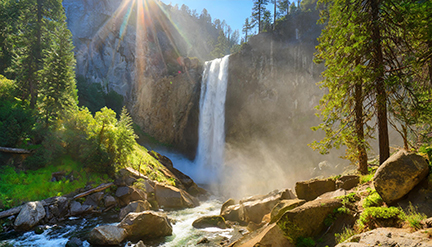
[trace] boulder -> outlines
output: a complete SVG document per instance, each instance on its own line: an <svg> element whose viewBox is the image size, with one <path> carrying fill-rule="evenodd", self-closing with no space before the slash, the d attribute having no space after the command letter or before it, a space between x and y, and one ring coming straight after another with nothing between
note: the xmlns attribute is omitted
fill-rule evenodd
<svg viewBox="0 0 432 247"><path fill-rule="evenodd" d="M46 213L43 205L42 202L38 201L33 201L35 202L29 202L24 205L20 212L15 220L14 225L17 230L21 231L25 231L29 230L36 225L45 217Z"/></svg>
<svg viewBox="0 0 432 247"><path fill-rule="evenodd" d="M303 199L307 201L310 201L315 199L319 196L327 192L333 191L336 189L336 185L334 180L332 179L312 179L312 180L297 182L295 188L296 194L299 199Z"/></svg>
<svg viewBox="0 0 432 247"><path fill-rule="evenodd" d="M341 188L337 189L337 190L325 193L316 198L315 200L328 199L335 198L343 196L346 196L348 194L347 191Z"/></svg>
<svg viewBox="0 0 432 247"><path fill-rule="evenodd" d="M302 205L306 202L305 200L297 199L291 199L289 200L283 200L276 204L273 208L270 215L270 223L273 223L280 219L283 214L287 211L295 208Z"/></svg>
<svg viewBox="0 0 432 247"><path fill-rule="evenodd" d="M185 191L175 187L158 183L155 186L155 192L156 200L160 206L167 208L191 208L199 205L198 200Z"/></svg>
<svg viewBox="0 0 432 247"><path fill-rule="evenodd" d="M93 206L89 205L80 205L82 204L76 201L72 201L70 204L70 214L71 216L75 216L90 212L93 208Z"/></svg>
<svg viewBox="0 0 432 247"><path fill-rule="evenodd" d="M125 206L131 202L132 201L142 200L146 200L147 198L145 191L133 187L129 187L125 186L123 187L119 187L116 192L116 196L120 199L119 200L121 206Z"/></svg>
<svg viewBox="0 0 432 247"><path fill-rule="evenodd" d="M221 214L230 206L235 205L236 203L234 199L231 198L229 199L222 204L221 209Z"/></svg>
<svg viewBox="0 0 432 247"><path fill-rule="evenodd" d="M244 221L249 222L251 221L260 224L264 215L265 215L271 212L273 208L281 199L280 195L275 194L277 195L270 196L262 199L261 200L249 201L243 203L244 211Z"/></svg>
<svg viewBox="0 0 432 247"><path fill-rule="evenodd" d="M106 208L116 205L117 203L114 197L110 195L109 195L105 197L104 200L104 204Z"/></svg>
<svg viewBox="0 0 432 247"><path fill-rule="evenodd" d="M131 213L127 214L125 218L119 223L118 227L123 228L127 231L128 235L128 239L136 240L141 239L153 239L161 237L168 236L172 235L172 228L171 224L166 216L158 213L149 211L137 213Z"/></svg>
<svg viewBox="0 0 432 247"><path fill-rule="evenodd" d="M104 192L96 192L98 193L94 193L88 196L83 204L84 205L90 205L94 207L94 208L98 207L99 203L102 199L104 194Z"/></svg>
<svg viewBox="0 0 432 247"><path fill-rule="evenodd" d="M291 242L295 243L298 237L310 237L316 235L324 229L324 221L327 216L332 213L336 209L342 206L341 199L324 199L322 200L317 200L308 202L302 205L291 210L286 211L283 215L277 222L277 224L284 234Z"/></svg>
<svg viewBox="0 0 432 247"><path fill-rule="evenodd" d="M250 233L241 238L229 246L232 247L260 246L279 247L295 247L295 245L290 242L284 235L280 228L278 227L276 223L272 223L256 231Z"/></svg>
<svg viewBox="0 0 432 247"><path fill-rule="evenodd" d="M140 201L135 201L130 203L125 207L121 209L119 216L120 220L124 218L128 213L133 212L140 212L148 210L150 210L151 206L149 202L148 201L138 200Z"/></svg>
<svg viewBox="0 0 432 247"><path fill-rule="evenodd" d="M387 204L391 204L404 196L409 192L429 174L429 167L427 161L422 157L415 154L411 154L404 150L401 150L385 161L377 170L373 178L373 184L376 190L381 197Z"/></svg>
<svg viewBox="0 0 432 247"><path fill-rule="evenodd" d="M355 187L359 184L360 178L358 175L344 175L346 176L342 176L336 180L336 188L339 189L349 190Z"/></svg>
<svg viewBox="0 0 432 247"><path fill-rule="evenodd" d="M88 238L88 242L93 245L118 245L127 237L127 233L125 229L114 225L106 225L102 226L99 226L94 228L89 234Z"/></svg>
<svg viewBox="0 0 432 247"><path fill-rule="evenodd" d="M224 219L231 221L242 223L247 223L243 220L245 219L244 214L244 208L243 204L236 204L227 207L221 212L221 216L225 218Z"/></svg>
<svg viewBox="0 0 432 247"><path fill-rule="evenodd" d="M126 186L122 186L124 187L118 187L115 194L116 197L120 198L127 195L131 193L131 188Z"/></svg>
<svg viewBox="0 0 432 247"><path fill-rule="evenodd" d="M398 246L396 247L427 246L432 246L432 240L428 236L427 231L422 230L412 233L410 233L408 229L390 228L377 228L377 229L356 235L355 235L348 239L344 242L335 246L338 247L357 247L370 246L391 247Z"/></svg>
<svg viewBox="0 0 432 247"><path fill-rule="evenodd" d="M216 216L218 215L214 216L206 216L199 218L193 222L192 226L195 228L199 228L216 227L223 229L227 228L224 218L221 216Z"/></svg>

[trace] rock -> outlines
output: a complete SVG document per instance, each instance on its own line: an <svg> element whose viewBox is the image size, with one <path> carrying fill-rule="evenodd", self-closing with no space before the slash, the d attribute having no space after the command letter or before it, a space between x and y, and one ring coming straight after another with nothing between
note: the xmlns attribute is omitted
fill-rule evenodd
<svg viewBox="0 0 432 247"><path fill-rule="evenodd" d="M99 203L102 199L104 194L104 192L96 192L98 193L94 193L88 196L83 204L84 205L90 205L94 207L94 208L98 207Z"/></svg>
<svg viewBox="0 0 432 247"><path fill-rule="evenodd" d="M103 225L105 226L100 226L96 227L90 232L88 237L88 241L90 244L99 245L118 245L127 237L127 233L125 229L112 225Z"/></svg>
<svg viewBox="0 0 432 247"><path fill-rule="evenodd" d="M127 177L125 180L125 184L128 186L132 186L136 181L137 183L137 179L133 177Z"/></svg>
<svg viewBox="0 0 432 247"><path fill-rule="evenodd" d="M52 177L51 180L52 182L61 181L61 179L63 179L65 175L65 172L63 171L59 171L61 172L56 172L52 173Z"/></svg>
<svg viewBox="0 0 432 247"><path fill-rule="evenodd" d="M146 247L146 246L141 239L140 241L136 243L135 247Z"/></svg>
<svg viewBox="0 0 432 247"><path fill-rule="evenodd" d="M205 237L201 239L197 242L197 245L202 244L206 244L211 242L206 238Z"/></svg>
<svg viewBox="0 0 432 247"><path fill-rule="evenodd" d="M337 190L325 193L316 198L315 200L327 199L336 198L342 196L344 196L348 194L347 191L341 188L339 189L337 189Z"/></svg>
<svg viewBox="0 0 432 247"><path fill-rule="evenodd" d="M429 167L427 161L422 157L418 155L409 153L403 150L393 155L382 164L377 170L373 178L373 184L376 190L383 200L388 204L390 204L401 198L409 192L429 174Z"/></svg>
<svg viewBox="0 0 432 247"><path fill-rule="evenodd" d="M336 180L336 188L339 189L349 190L355 187L359 184L360 178L358 175L344 175L346 176L342 176Z"/></svg>
<svg viewBox="0 0 432 247"><path fill-rule="evenodd" d="M172 235L172 227L167 217L158 213L149 211L137 213L131 213L127 214L125 218L119 223L118 227L123 228L127 231L128 235L128 239L153 239L161 237L168 236Z"/></svg>
<svg viewBox="0 0 432 247"><path fill-rule="evenodd" d="M104 204L106 208L116 205L117 203L114 197L110 195L109 195L105 197L104 200Z"/></svg>
<svg viewBox="0 0 432 247"><path fill-rule="evenodd" d="M122 186L124 187L118 187L115 194L116 197L120 198L127 195L131 193L131 188L126 186Z"/></svg>
<svg viewBox="0 0 432 247"><path fill-rule="evenodd" d="M297 199L293 199L289 200L283 200L274 206L271 212L270 219L271 217L270 223L273 223L279 220L282 215L287 211L295 208L302 205L306 202L305 200Z"/></svg>
<svg viewBox="0 0 432 247"><path fill-rule="evenodd" d="M258 247L258 246L281 247L294 247L295 245L290 242L283 234L283 233L280 229L276 224L277 223L272 223L256 231L250 233L246 235L229 246L232 247L239 247L254 246Z"/></svg>
<svg viewBox="0 0 432 247"><path fill-rule="evenodd" d="M291 210L285 212L281 218L277 222L277 224L284 234L285 235L294 242L296 241L298 237L309 237L317 235L324 227L324 221L327 216L332 213L336 209L342 206L341 199L324 199L322 200L317 200L308 202L302 205Z"/></svg>
<svg viewBox="0 0 432 247"><path fill-rule="evenodd" d="M239 204L232 205L230 206L226 206L221 209L221 214L226 220L239 222L240 223L248 223L251 221L255 222L256 224L260 224L262 220L265 215L270 213L274 206L279 202L284 199L296 198L290 190L285 190L283 191L274 191L266 195L260 195L251 197L241 200ZM230 204L233 202L229 202Z"/></svg>
<svg viewBox="0 0 432 247"><path fill-rule="evenodd" d="M71 240L70 238L66 244L66 247L79 247L83 246L83 242L78 238L76 237L72 237Z"/></svg>
<svg viewBox="0 0 432 247"><path fill-rule="evenodd" d="M44 226L37 226L34 231L36 235L37 234L41 234L45 231L46 227Z"/></svg>
<svg viewBox="0 0 432 247"><path fill-rule="evenodd" d="M377 228L377 229L356 235L353 236L344 242L335 246L338 247L356 247L369 246L392 247L398 246L396 247L428 246L432 246L432 240L428 236L427 231L422 230L412 233L410 233L407 229L391 228Z"/></svg>
<svg viewBox="0 0 432 247"><path fill-rule="evenodd" d="M336 185L334 180L332 179L314 179L306 181L298 182L297 181L295 188L296 194L299 199L303 199L307 201L310 201L327 192L333 191L336 189Z"/></svg>
<svg viewBox="0 0 432 247"><path fill-rule="evenodd" d="M73 216L81 215L82 214L87 213L93 209L93 206L89 205L82 205L78 202L76 201L72 201L70 205L70 215Z"/></svg>
<svg viewBox="0 0 432 247"><path fill-rule="evenodd" d="M21 231L25 231L29 230L36 225L45 217L46 213L44 208L42 202L38 201L33 201L35 202L29 202L24 205L20 212L15 220L14 225L17 230Z"/></svg>
<svg viewBox="0 0 432 247"><path fill-rule="evenodd" d="M227 227L224 219L222 216L206 216L199 218L193 222L192 226L195 228L199 228L216 227L223 229L224 229Z"/></svg>
<svg viewBox="0 0 432 247"><path fill-rule="evenodd" d="M236 203L234 199L231 198L229 199L222 204L221 209L221 214L230 206L235 205Z"/></svg>
<svg viewBox="0 0 432 247"><path fill-rule="evenodd" d="M140 212L148 210L150 210L151 206L149 202L148 201L138 200L140 201L135 201L130 203L125 207L121 209L119 216L120 220L124 218L128 213L133 212Z"/></svg>
<svg viewBox="0 0 432 247"><path fill-rule="evenodd" d="M156 200L160 206L167 208L191 208L199 205L198 200L189 194L187 192L172 186L162 184L158 183L155 187L155 192Z"/></svg>

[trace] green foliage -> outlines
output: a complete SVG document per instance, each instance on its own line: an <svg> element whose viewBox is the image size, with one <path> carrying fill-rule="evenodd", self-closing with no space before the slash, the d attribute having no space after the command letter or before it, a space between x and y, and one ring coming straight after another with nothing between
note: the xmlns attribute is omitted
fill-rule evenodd
<svg viewBox="0 0 432 247"><path fill-rule="evenodd" d="M427 215L418 212L416 207L414 207L410 202L406 215L406 220L411 228L413 228L413 230L418 230L422 228L422 221L427 218Z"/></svg>
<svg viewBox="0 0 432 247"><path fill-rule="evenodd" d="M373 207L377 207L382 206L384 202L383 201L379 194L375 191L377 190L372 190L368 193L370 194L364 199L362 206L365 208Z"/></svg>
<svg viewBox="0 0 432 247"><path fill-rule="evenodd" d="M360 230L367 229L373 229L377 227L398 226L405 218L405 214L400 208L392 207L369 207L364 210L360 216L359 220L357 222Z"/></svg>
<svg viewBox="0 0 432 247"><path fill-rule="evenodd" d="M83 188L90 182L98 184L110 181L106 175L90 173L79 163L67 156L65 156L52 163L57 165L51 165L35 171L17 171L12 167L8 166L0 168L0 179L3 183L0 183L0 198L4 205L0 205L2 209L7 209L16 206L25 201L32 201L45 199L54 196L61 196L72 192L79 188ZM50 181L53 172L63 171L67 174L73 175L74 181L64 180L53 182Z"/></svg>
<svg viewBox="0 0 432 247"><path fill-rule="evenodd" d="M344 205L352 203L354 203L360 200L360 197L354 192L352 192L347 195L338 197L338 199L342 199L342 204Z"/></svg>
<svg viewBox="0 0 432 247"><path fill-rule="evenodd" d="M356 231L350 228L345 227L342 233L335 233L335 238L337 243L341 243L345 241L351 237L357 234Z"/></svg>
<svg viewBox="0 0 432 247"><path fill-rule="evenodd" d="M316 244L314 240L310 237L306 238L302 237L298 237L300 238L297 238L296 246L299 247L314 247Z"/></svg>

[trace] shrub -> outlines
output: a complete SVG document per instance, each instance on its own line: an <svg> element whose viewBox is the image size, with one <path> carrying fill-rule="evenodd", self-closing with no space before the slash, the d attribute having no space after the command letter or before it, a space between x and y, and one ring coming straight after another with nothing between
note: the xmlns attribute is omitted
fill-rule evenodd
<svg viewBox="0 0 432 247"><path fill-rule="evenodd" d="M310 237L306 238L302 237L298 237L300 238L297 238L297 242L296 246L299 247L314 247L316 245L315 241L311 238Z"/></svg>
<svg viewBox="0 0 432 247"><path fill-rule="evenodd" d="M363 204L362 204L364 208L373 207L378 207L383 205L383 201L379 194L374 190L370 190L369 193L369 195L364 199Z"/></svg>
<svg viewBox="0 0 432 247"><path fill-rule="evenodd" d="M369 229L373 229L377 227L392 227L399 226L403 222L405 218L405 214L400 208L392 207L367 207L363 212L360 217L358 221L358 225L361 231L366 228Z"/></svg>

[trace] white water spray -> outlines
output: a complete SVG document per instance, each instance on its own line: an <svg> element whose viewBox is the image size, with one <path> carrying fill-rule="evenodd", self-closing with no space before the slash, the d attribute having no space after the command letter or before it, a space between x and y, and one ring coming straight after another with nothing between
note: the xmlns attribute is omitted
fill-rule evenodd
<svg viewBox="0 0 432 247"><path fill-rule="evenodd" d="M204 70L201 88L200 103L199 128L199 136L197 154L195 161L196 166L195 181L199 183L204 183L209 184L217 181L224 157L225 139L225 103L227 88L228 72L229 54L225 57L206 62Z"/></svg>

